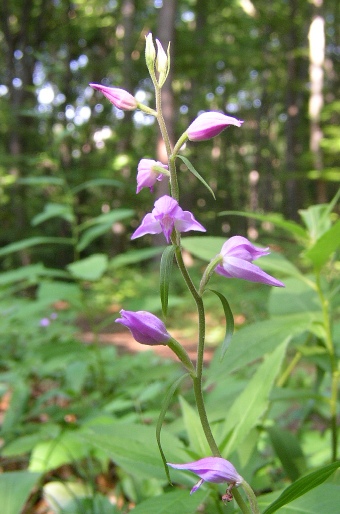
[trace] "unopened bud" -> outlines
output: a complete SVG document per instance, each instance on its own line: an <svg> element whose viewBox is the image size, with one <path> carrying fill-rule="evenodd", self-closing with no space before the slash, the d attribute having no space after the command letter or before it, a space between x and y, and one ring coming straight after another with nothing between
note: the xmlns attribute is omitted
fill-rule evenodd
<svg viewBox="0 0 340 514"><path fill-rule="evenodd" d="M169 54L170 44L170 42L168 46L167 55L165 52L162 45L158 39L156 39L157 48L157 52L156 67L159 74L159 76L158 83L160 87L162 87L169 73L170 61Z"/></svg>
<svg viewBox="0 0 340 514"><path fill-rule="evenodd" d="M145 38L146 38L145 57L147 66L151 74L154 74L154 69L156 56L156 52L153 41L152 34L153 33L149 33Z"/></svg>

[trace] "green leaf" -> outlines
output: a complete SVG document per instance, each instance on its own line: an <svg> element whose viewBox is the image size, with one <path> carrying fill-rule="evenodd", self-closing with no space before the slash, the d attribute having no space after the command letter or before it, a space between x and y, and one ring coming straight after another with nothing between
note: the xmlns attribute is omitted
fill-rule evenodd
<svg viewBox="0 0 340 514"><path fill-rule="evenodd" d="M31 455L29 467L29 470L35 472L46 472L68 463L72 463L89 455L91 447L93 449L93 444L86 446L83 443L76 432L66 431L59 436L52 440L40 442L34 449Z"/></svg>
<svg viewBox="0 0 340 514"><path fill-rule="evenodd" d="M311 248L304 253L305 256L311 260L314 266L318 269L322 268L326 264L332 253L338 249L340 245L340 220L338 220L332 227L319 238Z"/></svg>
<svg viewBox="0 0 340 514"><path fill-rule="evenodd" d="M211 451L207 442L199 417L195 409L182 397L180 397L180 404L185 427L187 435L189 441L189 445L190 449L199 455L205 456L206 455L210 455Z"/></svg>
<svg viewBox="0 0 340 514"><path fill-rule="evenodd" d="M12 284L22 281L28 281L31 283L35 283L42 277L48 277L69 278L69 274L61 270L51 269L45 268L43 264L39 263L21 267L17 269L0 273L0 286Z"/></svg>
<svg viewBox="0 0 340 514"><path fill-rule="evenodd" d="M136 506L133 510L135 514L195 514L198 510L199 506L202 504L209 494L209 492L201 490L196 492L194 495L190 495L188 491L178 490L148 499Z"/></svg>
<svg viewBox="0 0 340 514"><path fill-rule="evenodd" d="M43 213L40 213L33 218L31 222L32 226L36 226L41 223L45 221L55 217L59 217L65 220L71 224L74 219L74 215L72 210L70 206L63 204L47 203L44 207Z"/></svg>
<svg viewBox="0 0 340 514"><path fill-rule="evenodd" d="M295 435L286 430L274 426L267 429L270 439L275 451L279 458L288 477L293 481L297 480L306 469L306 462L299 442Z"/></svg>
<svg viewBox="0 0 340 514"><path fill-rule="evenodd" d="M284 490L277 500L275 500L262 514L272 514L285 505L300 497L321 484L331 476L340 466L340 461L337 461L305 476L299 479ZM331 514L330 511L320 511L320 505L316 512L327 512L327 514ZM320 494L317 494L317 498L319 498ZM334 514L339 511L333 511ZM338 503L337 508L340 507Z"/></svg>
<svg viewBox="0 0 340 514"><path fill-rule="evenodd" d="M160 456L158 447L155 436L155 431L154 427L144 425L129 423L120 423L116 422L108 425L98 425L88 428L87 432L83 431L78 436L84 447L88 444L97 447L111 457L117 465L133 476L148 478L153 478L162 479L164 475L163 463ZM162 449L167 456L170 462L185 462L187 457L182 444L179 439L163 429L162 432Z"/></svg>
<svg viewBox="0 0 340 514"><path fill-rule="evenodd" d="M155 257L163 251L164 247L156 247L154 248L145 248L138 250L132 250L118 255L112 258L109 263L109 266L115 269L124 266L141 262L148 259Z"/></svg>
<svg viewBox="0 0 340 514"><path fill-rule="evenodd" d="M221 426L218 438L221 442L220 448L224 455L230 455L244 440L251 430L258 422L260 418L266 410L268 405L270 392L273 387L275 379L280 369L286 350L289 341L288 339L279 345L271 354L266 356L263 362L258 368L256 372L240 395L235 400L233 404L228 411L226 422Z"/></svg>
<svg viewBox="0 0 340 514"><path fill-rule="evenodd" d="M222 343L221 350L220 360L222 360L226 352L229 347L234 331L234 320L232 312L229 304L227 300L224 295L217 291L212 289L209 290L215 293L220 299L224 310L226 322L226 331L224 339Z"/></svg>
<svg viewBox="0 0 340 514"><path fill-rule="evenodd" d="M190 375L187 373L176 379L174 383L170 387L166 393L162 401L160 414L159 415L156 428L156 438L159 449L164 466L165 472L169 482L171 485L171 480L168 467L166 458L162 448L161 441L161 432L163 423L170 403L174 393L179 385L183 380Z"/></svg>
<svg viewBox="0 0 340 514"><path fill-rule="evenodd" d="M316 314L308 312L306 313L300 313L283 316L278 316L274 318L248 325L238 330L233 336L228 352L228 362L227 371L230 373L253 362L272 350L276 346L291 338L309 330L312 326L316 318ZM221 364L218 357L215 355L208 371L209 383L215 383L225 375L226 371L226 366L224 360Z"/></svg>
<svg viewBox="0 0 340 514"><path fill-rule="evenodd" d="M252 212L236 211L224 211L219 213L219 216L226 215L234 215L271 223L280 228L288 232L295 237L300 241L306 243L308 240L308 236L305 230L301 226L296 223L292 221L283 219L282 215L277 213L271 213L261 214Z"/></svg>
<svg viewBox="0 0 340 514"><path fill-rule="evenodd" d="M4 472L0 474L0 497L1 511L5 514L17 514L21 512L24 505L29 496L30 492L40 479L40 473L34 473L27 471L14 471L12 472Z"/></svg>
<svg viewBox="0 0 340 514"><path fill-rule="evenodd" d="M212 189L194 167L190 161L188 159L181 155L177 155L177 157L181 159L187 167L192 174L198 179L200 180L203 185L207 188L212 195L214 199L216 199L215 195Z"/></svg>
<svg viewBox="0 0 340 514"><path fill-rule="evenodd" d="M113 224L117 222L132 216L134 211L130 209L117 209L100 215L93 219L88 221L79 227L79 231L84 231L81 236L79 242L77 246L78 251L83 251L93 240L111 230Z"/></svg>
<svg viewBox="0 0 340 514"><path fill-rule="evenodd" d="M210 236L204 236L198 237L196 236L181 238L181 243L182 247L196 257L206 261L209 261L220 252L223 245L226 241L226 238Z"/></svg>
<svg viewBox="0 0 340 514"><path fill-rule="evenodd" d="M74 240L70 238L54 237L30 237L32 238L25 239L5 246L0 249L0 256L6 255L42 244L55 244L74 245Z"/></svg>
<svg viewBox="0 0 340 514"><path fill-rule="evenodd" d="M2 425L2 432L6 433L15 430L15 427L19 425L22 421L23 415L26 409L30 393L29 386L22 381L18 380L14 387L12 392L11 399L9 407L6 411Z"/></svg>
<svg viewBox="0 0 340 514"><path fill-rule="evenodd" d="M89 257L83 259L68 265L67 268L70 272L72 276L78 279L85 280L95 281L102 277L106 270L108 265L108 259L107 255L103 254L94 254Z"/></svg>
<svg viewBox="0 0 340 514"><path fill-rule="evenodd" d="M174 260L174 256L176 248L174 245L166 247L162 255L160 266L160 295L162 307L163 315L166 316L167 314L168 306L169 286L172 273L173 264Z"/></svg>
<svg viewBox="0 0 340 514"><path fill-rule="evenodd" d="M71 190L73 194L76 194L85 189L95 187L109 186L110 187L122 187L123 183L117 180L113 179L101 178L96 178L98 179L93 179L85 182L75 187Z"/></svg>
<svg viewBox="0 0 340 514"><path fill-rule="evenodd" d="M57 185L64 186L65 182L63 178L44 176L40 176L42 177L30 177L22 178L18 179L17 183L19 184L30 185Z"/></svg>

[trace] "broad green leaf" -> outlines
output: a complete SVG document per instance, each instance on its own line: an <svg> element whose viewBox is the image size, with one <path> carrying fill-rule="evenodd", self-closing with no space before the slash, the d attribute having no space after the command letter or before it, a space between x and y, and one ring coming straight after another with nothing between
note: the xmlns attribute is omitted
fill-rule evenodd
<svg viewBox="0 0 340 514"><path fill-rule="evenodd" d="M70 430L63 433L53 440L40 442L34 449L31 455L29 466L29 470L35 472L46 472L52 469L54 469L64 464L71 463L86 457L90 452L90 446L92 449L94 444L86 446L84 445L76 432L71 432Z"/></svg>
<svg viewBox="0 0 340 514"><path fill-rule="evenodd" d="M228 411L226 421L220 428L220 432L217 438L221 441L220 448L224 455L228 456L240 445L251 430L258 422L260 418L267 409L269 400L269 396L274 384L274 381L280 369L286 350L289 341L287 339L284 343L280 344L271 354L266 356L264 360L248 383L246 387L236 399Z"/></svg>
<svg viewBox="0 0 340 514"><path fill-rule="evenodd" d="M272 350L287 339L298 335L310 329L316 318L315 313L308 312L275 317L271 319L248 325L240 329L234 334L228 350L228 363L220 362L218 357L215 355L208 371L208 377L209 383L214 383L224 376L226 372L230 373L253 362Z"/></svg>
<svg viewBox="0 0 340 514"><path fill-rule="evenodd" d="M27 239L26 239L15 242L5 246L0 249L0 256L8 255L9 254L26 249L42 244L52 244L73 245L75 241L71 238L53 237L32 237Z"/></svg>
<svg viewBox="0 0 340 514"><path fill-rule="evenodd" d="M307 475L299 479L284 490L281 494L262 514L272 514L278 510L283 506L304 495L321 484L331 476L340 466L340 461L337 461ZM315 493L314 505L318 508L314 511L310 510L299 510L298 512L314 513L337 514L339 510L324 510L320 505L323 500L320 493L322 491L318 490ZM338 496L338 500L336 501L333 495L334 502L332 501L329 507L337 505L337 509L339 509L340 495L340 486L332 486L332 489L337 491ZM302 505L305 503L303 498L302 500ZM297 512L295 509L291 512ZM332 484L326 484L330 486Z"/></svg>
<svg viewBox="0 0 340 514"><path fill-rule="evenodd" d="M44 210L33 218L31 222L32 226L36 226L41 223L52 218L59 217L71 223L74 219L74 215L70 206L63 204L48 203L44 206Z"/></svg>
<svg viewBox="0 0 340 514"><path fill-rule="evenodd" d="M149 478L156 478L161 480L165 478L163 464L155 436L155 427L129 423L113 423L105 425L97 425L89 428L87 432L79 433L79 441L82 441L82 446L94 445L111 457L113 461L128 473L134 476ZM187 455L180 440L173 436L163 428L162 433L162 448L170 462L186 462Z"/></svg>
<svg viewBox="0 0 340 514"><path fill-rule="evenodd" d="M278 316L309 312L311 316L315 313L321 313L321 309L320 300L316 292L312 289L304 282L298 279L292 278L287 278L285 281L285 288L272 288L269 298L268 312L273 316Z"/></svg>
<svg viewBox="0 0 340 514"><path fill-rule="evenodd" d="M73 188L72 189L72 194L76 194L85 189L95 187L109 186L110 187L122 187L123 183L117 180L113 179L101 178L96 178L98 179L93 179L85 182Z"/></svg>
<svg viewBox="0 0 340 514"><path fill-rule="evenodd" d="M39 286L37 296L39 301L43 302L46 304L52 304L60 300L66 301L72 305L80 307L82 303L82 292L80 287L78 284L64 281L50 281L46 280L42 282L41 281Z"/></svg>
<svg viewBox="0 0 340 514"><path fill-rule="evenodd" d="M189 443L190 450L195 452L199 455L203 456L210 455L211 451L208 444L198 415L196 410L182 397L180 397L180 404L185 427Z"/></svg>
<svg viewBox="0 0 340 514"><path fill-rule="evenodd" d="M94 254L89 257L85 258L73 263L68 265L67 268L70 272L72 276L78 279L84 280L95 281L102 277L106 270L108 265L108 259L107 255L103 254Z"/></svg>
<svg viewBox="0 0 340 514"><path fill-rule="evenodd" d="M229 347L234 331L234 320L232 312L229 304L227 300L224 295L219 292L215 290L209 289L214 293L220 298L224 310L226 322L226 331L224 339L221 346L221 352L220 359L222 360L226 352Z"/></svg>
<svg viewBox="0 0 340 514"><path fill-rule="evenodd" d="M36 485L40 478L40 473L33 473L29 471L14 471L10 472L4 472L0 474L0 498L1 512L4 514L16 514L20 513L34 486Z"/></svg>
<svg viewBox="0 0 340 514"><path fill-rule="evenodd" d="M114 223L130 217L134 214L134 210L130 209L125 209L115 209L106 213L103 213L85 222L79 226L79 232L87 229L90 227L97 225L101 225L110 226Z"/></svg>
<svg viewBox="0 0 340 514"><path fill-rule="evenodd" d="M18 179L17 183L19 184L30 185L59 185L64 187L65 183L64 179L58 177L42 176L40 177L30 177L22 178Z"/></svg>
<svg viewBox="0 0 340 514"><path fill-rule="evenodd" d="M315 286L314 282L309 278L301 273L297 267L283 256L281 253L272 252L268 255L257 259L255 264L259 266L262 269L273 274L277 274L285 276L292 277L296 278L305 283L308 284L312 290Z"/></svg>
<svg viewBox="0 0 340 514"><path fill-rule="evenodd" d="M175 251L175 246L171 245L171 246L166 247L162 255L160 266L160 295L162 307L163 315L166 316L167 314L168 306L169 286L172 273Z"/></svg>
<svg viewBox="0 0 340 514"><path fill-rule="evenodd" d="M159 255L163 251L164 247L157 247L153 248L145 248L138 250L132 250L118 255L112 258L109 263L109 267L111 267L115 269L119 267L125 266L141 262L145 260L150 259Z"/></svg>
<svg viewBox="0 0 340 514"><path fill-rule="evenodd" d="M306 243L308 240L308 236L305 230L298 224L290 220L283 219L282 215L277 213L271 213L261 214L252 212L236 211L224 211L219 213L219 216L226 215L235 215L265 222L269 222L274 224L276 226L283 229L288 232L295 237L300 241Z"/></svg>
<svg viewBox="0 0 340 514"><path fill-rule="evenodd" d="M170 387L166 393L162 401L161 408L157 423L156 430L156 438L159 449L163 462L166 475L170 484L171 482L169 471L166 458L162 448L161 441L161 432L163 423L171 401L173 395L177 388L183 380L185 378L189 376L189 374L184 374L184 375L176 379L174 383Z"/></svg>
<svg viewBox="0 0 340 514"><path fill-rule="evenodd" d="M190 495L188 490L178 490L151 498L137 505L133 510L133 514L195 514L198 510L199 506L203 503L209 494L208 491L201 490L197 491L194 495Z"/></svg>
<svg viewBox="0 0 340 514"><path fill-rule="evenodd" d="M340 245L340 219L334 225L325 232L321 236L310 249L305 252L304 255L311 260L314 266L318 269L322 268L326 264L332 253L338 249Z"/></svg>
<svg viewBox="0 0 340 514"><path fill-rule="evenodd" d="M291 432L279 428L274 426L267 429L272 444L276 453L280 460L285 471L289 478L293 481L297 480L306 469L306 463L305 458L298 440Z"/></svg>
<svg viewBox="0 0 340 514"><path fill-rule="evenodd" d="M79 242L77 246L78 251L83 251L93 240L111 230L112 226L115 222L120 221L129 217L133 215L134 211L130 209L119 209L106 213L102 214L85 223L79 227L79 232L83 231L80 238Z"/></svg>
<svg viewBox="0 0 340 514"><path fill-rule="evenodd" d="M61 270L45 268L43 264L39 263L21 267L17 269L0 273L0 286L7 285L22 281L28 281L31 283L35 283L42 277L48 277L69 278L69 274Z"/></svg>
<svg viewBox="0 0 340 514"><path fill-rule="evenodd" d="M187 167L192 174L201 181L201 182L209 191L212 195L214 199L216 199L215 195L212 189L194 167L190 161L188 159L181 155L177 155L177 157L181 159Z"/></svg>

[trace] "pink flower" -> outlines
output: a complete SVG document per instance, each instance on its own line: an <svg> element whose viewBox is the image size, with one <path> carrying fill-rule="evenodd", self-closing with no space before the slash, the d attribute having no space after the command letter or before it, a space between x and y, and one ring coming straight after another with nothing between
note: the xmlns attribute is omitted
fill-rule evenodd
<svg viewBox="0 0 340 514"><path fill-rule="evenodd" d="M131 332L135 340L141 344L150 345L159 345L161 344L166 345L171 337L162 321L154 315L146 311L137 311L137 312L121 310L120 313L122 317L115 320L115 322L119 323L127 327Z"/></svg>
<svg viewBox="0 0 340 514"><path fill-rule="evenodd" d="M191 212L182 210L177 201L170 196L164 195L155 202L153 211L144 217L140 226L136 230L130 238L133 239L140 237L146 234L158 234L163 232L168 243L170 242L170 238L173 230L176 229L180 232L185 232L193 230L205 232L205 228L198 222L195 219Z"/></svg>
<svg viewBox="0 0 340 514"><path fill-rule="evenodd" d="M270 253L269 248L263 249L255 247L253 244L244 237L240 236L234 236L229 239L222 247L220 254L222 258L222 262L214 269L219 274L229 278L238 278L254 282L258 282L272 286L284 287L284 284L278 280L270 276L257 266L250 262Z"/></svg>
<svg viewBox="0 0 340 514"><path fill-rule="evenodd" d="M221 483L226 482L236 486L240 485L243 481L243 479L237 472L235 468L228 460L218 457L208 457L196 461L183 464L177 464L167 463L171 468L188 470L193 472L201 478L192 489L190 494L194 493L202 484L204 481L216 483Z"/></svg>
<svg viewBox="0 0 340 514"><path fill-rule="evenodd" d="M135 98L131 94L126 91L122 89L109 87L98 84L90 83L89 85L93 88L103 93L106 98L116 107L122 110L135 110L138 104Z"/></svg>
<svg viewBox="0 0 340 514"><path fill-rule="evenodd" d="M224 129L230 125L241 127L243 121L237 119L223 114L219 112L212 111L206 112L198 116L191 124L187 130L188 139L192 141L202 141L210 139L216 136L221 133Z"/></svg>
<svg viewBox="0 0 340 514"><path fill-rule="evenodd" d="M163 170L168 170L168 166L161 163L161 162L149 159L143 159L138 163L137 185L137 189L136 193L138 194L143 187L149 187L151 192L153 192L153 187L156 182L162 180L164 176L156 167L165 169Z"/></svg>

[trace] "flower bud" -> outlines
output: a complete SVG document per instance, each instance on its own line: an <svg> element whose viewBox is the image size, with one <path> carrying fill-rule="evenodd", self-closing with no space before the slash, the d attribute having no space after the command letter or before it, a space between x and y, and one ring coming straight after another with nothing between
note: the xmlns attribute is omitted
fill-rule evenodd
<svg viewBox="0 0 340 514"><path fill-rule="evenodd" d="M122 89L109 87L98 84L91 83L90 86L95 89L103 93L106 98L117 108L123 110L135 110L138 104L135 98L131 94L126 91Z"/></svg>
<svg viewBox="0 0 340 514"><path fill-rule="evenodd" d="M194 141L202 141L210 139L216 136L221 133L224 129L230 125L234 125L241 128L243 121L237 119L223 114L223 113L213 111L209 111L204 113L200 115L193 121L189 127L186 132L189 140Z"/></svg>
<svg viewBox="0 0 340 514"><path fill-rule="evenodd" d="M159 74L159 78L158 81L159 87L162 87L168 75L169 71L169 49L170 45L169 43L168 50L168 56L165 52L162 45L158 39L156 39L157 49L157 51L156 68Z"/></svg>
<svg viewBox="0 0 340 514"><path fill-rule="evenodd" d="M168 166L161 163L161 162L149 159L143 159L138 163L137 185L137 189L136 193L138 194L143 187L149 187L151 192L153 192L153 187L157 181L161 181L168 170ZM165 173L160 172L159 168L163 168Z"/></svg>
<svg viewBox="0 0 340 514"><path fill-rule="evenodd" d="M137 312L121 310L120 313L122 317L114 321L127 327L131 332L135 340L141 344L150 345L166 345L171 337L162 321L154 315L146 311L137 311Z"/></svg>
<svg viewBox="0 0 340 514"><path fill-rule="evenodd" d="M156 52L153 41L152 35L150 32L147 36L145 36L146 40L145 55L146 63L149 70L152 75L154 72L154 68L156 56Z"/></svg>

